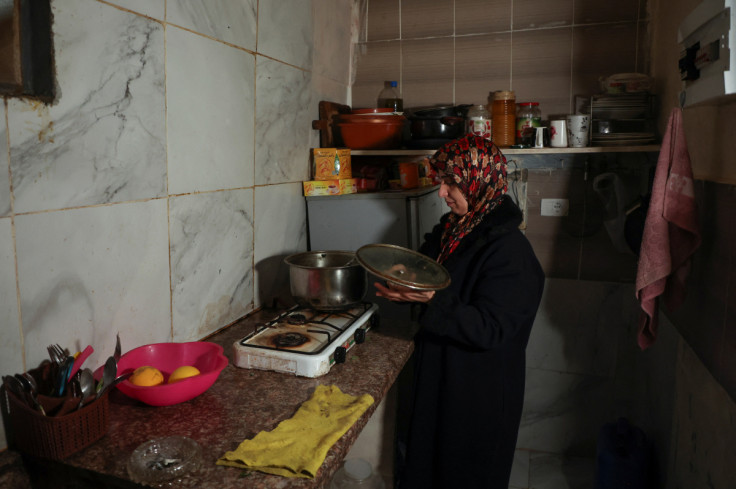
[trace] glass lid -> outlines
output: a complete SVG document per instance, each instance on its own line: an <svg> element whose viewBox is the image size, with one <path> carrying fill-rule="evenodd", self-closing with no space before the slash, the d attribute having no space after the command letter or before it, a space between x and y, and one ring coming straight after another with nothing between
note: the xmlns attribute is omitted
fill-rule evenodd
<svg viewBox="0 0 736 489"><path fill-rule="evenodd" d="M371 244L359 248L356 253L357 260L366 270L384 280L416 290L441 290L450 285L450 275L443 266L424 255L409 249L394 245L384 244Z"/></svg>

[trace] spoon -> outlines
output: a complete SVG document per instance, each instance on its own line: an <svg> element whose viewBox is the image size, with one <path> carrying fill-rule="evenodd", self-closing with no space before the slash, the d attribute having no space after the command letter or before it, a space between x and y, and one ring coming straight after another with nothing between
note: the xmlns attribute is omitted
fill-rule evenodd
<svg viewBox="0 0 736 489"><path fill-rule="evenodd" d="M97 395L100 398L106 390L116 385L132 376L133 371L129 371L117 377L111 382L104 385Z"/></svg>
<svg viewBox="0 0 736 489"><path fill-rule="evenodd" d="M36 383L32 376L27 373L21 374L16 374L15 377L19 382L24 390L28 393L31 399L36 410L38 410L42 415L46 415L45 411L43 407L40 403L37 398L36 391Z"/></svg>
<svg viewBox="0 0 736 489"><path fill-rule="evenodd" d="M86 368L81 371L80 381L81 395L81 399L77 409L81 409L84 405L85 401L94 393L95 389L95 382L94 377L92 371L88 368Z"/></svg>
<svg viewBox="0 0 736 489"><path fill-rule="evenodd" d="M103 373L102 380L97 386L97 396L99 397L101 393L108 385L114 381L117 374L117 363L113 356L107 358L104 368Z"/></svg>

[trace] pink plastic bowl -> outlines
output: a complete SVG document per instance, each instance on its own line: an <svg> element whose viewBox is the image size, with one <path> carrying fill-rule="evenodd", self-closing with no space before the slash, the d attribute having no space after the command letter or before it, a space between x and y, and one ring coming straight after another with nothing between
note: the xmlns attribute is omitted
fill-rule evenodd
<svg viewBox="0 0 736 489"><path fill-rule="evenodd" d="M142 366L153 366L163 373L165 383L157 386L137 386L126 380L117 385L118 389L128 396L153 406L166 406L176 404L193 399L206 391L214 384L220 373L229 364L221 346L210 342L187 342L183 343L163 343L144 345L129 351L122 355L118 363L118 376ZM166 383L171 373L177 368L186 365L194 366L200 371L200 375L188 378L172 384Z"/></svg>

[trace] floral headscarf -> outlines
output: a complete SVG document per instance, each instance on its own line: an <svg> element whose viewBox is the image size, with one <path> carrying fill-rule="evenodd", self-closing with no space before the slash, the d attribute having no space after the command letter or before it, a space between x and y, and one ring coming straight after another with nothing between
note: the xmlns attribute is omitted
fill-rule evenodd
<svg viewBox="0 0 736 489"><path fill-rule="evenodd" d="M496 145L484 138L469 134L461 138L444 144L429 160L435 180L452 176L468 203L468 212L462 216L451 214L446 222L441 239L441 250L437 262L442 263L455 250L462 238L472 231L499 202L501 198L507 191L507 161Z"/></svg>

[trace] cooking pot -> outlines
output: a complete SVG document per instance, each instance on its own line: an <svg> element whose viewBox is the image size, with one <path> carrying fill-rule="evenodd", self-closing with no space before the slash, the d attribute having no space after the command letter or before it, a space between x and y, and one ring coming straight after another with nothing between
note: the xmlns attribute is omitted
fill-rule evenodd
<svg viewBox="0 0 736 489"><path fill-rule="evenodd" d="M356 259L355 253L346 251L313 251L299 253L288 256L284 261L289 267L291 293L296 302L301 306L327 311L347 309L361 302L367 293L367 275L365 270Z"/></svg>
<svg viewBox="0 0 736 489"><path fill-rule="evenodd" d="M465 116L469 106L465 105L414 109L409 112L410 128L412 139L454 139L463 135L465 128Z"/></svg>

